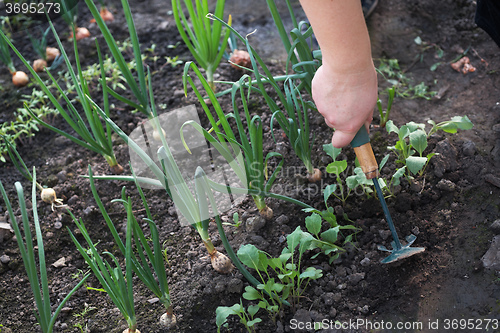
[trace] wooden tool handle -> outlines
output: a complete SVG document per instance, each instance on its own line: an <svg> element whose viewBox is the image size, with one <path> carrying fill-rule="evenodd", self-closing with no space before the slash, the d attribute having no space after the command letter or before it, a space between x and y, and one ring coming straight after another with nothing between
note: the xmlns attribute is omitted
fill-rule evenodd
<svg viewBox="0 0 500 333"><path fill-rule="evenodd" d="M358 132L353 140L352 139L351 146L353 147L363 172L365 173L367 179L373 179L379 175L378 168L378 164L376 160L371 146L370 141L368 134L364 125L363 125Z"/></svg>
<svg viewBox="0 0 500 333"><path fill-rule="evenodd" d="M367 179L372 179L378 177L379 173L378 168L378 164L376 160L370 143L363 144L365 145L353 148L357 157L363 172L366 176Z"/></svg>

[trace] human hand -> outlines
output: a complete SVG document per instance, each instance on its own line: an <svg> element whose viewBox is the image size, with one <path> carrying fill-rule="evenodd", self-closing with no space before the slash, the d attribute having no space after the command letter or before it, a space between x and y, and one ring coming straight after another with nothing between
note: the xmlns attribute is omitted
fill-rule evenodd
<svg viewBox="0 0 500 333"><path fill-rule="evenodd" d="M312 82L312 96L319 111L323 116L328 126L335 129L332 139L332 146L340 148L349 144L363 124L368 128L373 118L373 111L377 101L378 93L377 75L372 62L364 68L355 70L340 71L324 63L316 72Z"/></svg>

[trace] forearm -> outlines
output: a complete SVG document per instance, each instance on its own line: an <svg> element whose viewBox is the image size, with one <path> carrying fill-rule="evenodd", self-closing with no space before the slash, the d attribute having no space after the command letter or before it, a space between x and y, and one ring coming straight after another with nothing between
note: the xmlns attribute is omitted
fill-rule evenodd
<svg viewBox="0 0 500 333"><path fill-rule="evenodd" d="M358 0L300 0L302 6L309 20L322 52L323 64L331 68L330 70L340 73L354 73L374 66L371 55L371 48L369 36L361 8L361 2Z"/></svg>

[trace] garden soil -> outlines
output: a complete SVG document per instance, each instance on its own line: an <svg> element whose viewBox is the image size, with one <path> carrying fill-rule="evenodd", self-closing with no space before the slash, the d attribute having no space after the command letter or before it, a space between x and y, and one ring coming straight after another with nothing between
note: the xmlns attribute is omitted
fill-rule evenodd
<svg viewBox="0 0 500 333"><path fill-rule="evenodd" d="M330 265L324 254L311 259L315 253L306 253L303 265L323 269L323 277L308 284L297 307L285 307L274 323L263 309L256 315L262 319L256 332L312 332L311 322L327 323L322 332L500 332L497 326L486 329L487 319L500 319L500 277L494 268L485 268L481 259L491 246L495 231L490 226L499 218L500 188L500 49L474 22L475 0L420 1L380 0L378 7L367 20L375 59L397 59L405 77L414 86L422 82L438 95L430 99L397 97L390 118L399 126L411 121L424 124L430 119L438 122L466 114L474 124L473 129L452 134L440 132L431 136L426 153L436 152L423 174L410 184L404 181L387 200L400 238L413 234L417 236L414 246L427 248L424 252L390 266L379 263L388 253L377 250L378 245L390 246L391 237L378 200L362 193L351 195L344 205L336 199L329 200L341 224L352 223L360 229L342 255ZM248 281L237 271L225 276L214 271L202 242L194 229L180 224L172 201L161 190L144 190L168 254L167 272L177 326L172 332L216 332L215 311L218 306L230 306L240 301ZM88 179L84 178L89 164L96 175L110 174L103 158L44 128L32 138L18 143L19 152L30 167L36 166L38 179L45 185L53 186L75 216L82 219L99 249L116 253L117 249L91 193ZM194 103L203 122L205 117L191 89L184 96L182 82L183 65L172 67L165 57L193 60L176 29L169 2L160 0L130 1L141 43L149 56L146 61L152 72L154 95L161 114ZM286 188L286 194L323 211L325 206L321 190L336 179L323 171L331 160L321 149L329 141L331 133L319 114L311 114L311 127L315 137L312 162L324 172L321 182L313 184L304 181L305 172L279 129L275 144L270 133L270 110L255 93L251 98L251 112L260 115L264 121L265 151L277 151L283 155L285 171L281 172L274 188ZM80 279L87 266L69 237L68 228L78 234L76 226L65 209L52 209L37 198L47 260L51 303L54 309ZM243 221L240 227L224 226L233 249L250 243L274 256L278 255L286 244L285 237L299 226L305 231L305 213L296 205L272 199L268 201L275 217L264 223L254 223L258 214L251 199L245 199L243 203L223 214L223 221L231 222L233 213L238 212ZM7 232L0 241L0 331L18 333L38 331L32 294L15 238ZM67 303L55 325L55 332L122 332L127 324L105 293L81 287ZM275 75L284 74L286 57L264 1L228 1L226 13L233 14L234 26L243 34L254 32L249 39ZM132 196L137 218L145 216L133 183L97 180L97 190L120 234L124 235L126 214L121 205L110 201L119 197L122 186ZM153 295L134 277L135 303L140 332L165 332L157 323L164 310ZM0 122L10 122L23 94L30 94L35 85L13 89L6 67L1 76L1 99ZM78 23L90 29L92 37L79 42L84 67L97 62L94 39L104 42L81 1ZM372 144L378 161L391 152L386 147L396 144L396 136L377 126L380 120L376 111L371 132ZM31 186L9 162L0 165L0 177L13 204L18 207L13 183L20 180L29 198ZM112 118L128 134L146 119L115 100ZM124 40L128 33L119 1L106 1L116 18L108 26L117 40ZM449 64L465 51L476 71L465 74L455 71ZM216 80L235 81L241 74L224 61L216 72ZM129 175L129 151L123 141L115 137L117 157ZM24 34L16 34L15 43L28 58L34 57L29 41ZM216 247L225 254L215 223L210 225L210 233ZM390 175L395 169L395 158L392 154L381 175ZM231 332L244 332L244 328L234 317L228 321ZM57 22L66 48L71 55L66 26ZM347 146L341 156L354 166L354 152ZM226 95L219 99L224 110L232 111L230 97ZM4 203L0 207L0 221L8 221ZM52 123L70 132L59 116ZM95 278L89 278L87 287L101 288ZM390 85L379 75L380 92ZM296 3L299 19L305 17ZM270 169L276 168L277 160L271 160ZM63 257L64 265L52 265ZM147 51L155 43L154 55ZM463 320L476 329L465 328ZM388 95L381 94L384 105ZM94 94L98 104L100 92ZM15 64L22 68L17 58Z"/></svg>

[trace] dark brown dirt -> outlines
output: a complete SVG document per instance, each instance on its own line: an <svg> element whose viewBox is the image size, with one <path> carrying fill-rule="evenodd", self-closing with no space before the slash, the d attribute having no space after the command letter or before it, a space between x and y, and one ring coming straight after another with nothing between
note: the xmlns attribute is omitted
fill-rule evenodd
<svg viewBox="0 0 500 333"><path fill-rule="evenodd" d="M389 247L388 228L378 201L363 195L351 195L343 208L339 201L330 200L342 224L342 211L361 229L346 253L330 266L324 255L307 261L307 265L323 269L323 277L310 283L297 309L285 308L282 316L275 325L262 310L258 314L263 320L256 332L301 332L292 325L293 319L304 322L337 321L344 324L344 329L328 328L323 332L369 332L370 325L349 326L349 321L364 320L373 324L372 332L458 332L467 330L445 329L446 320L461 319L486 320L500 317L500 293L498 272L483 269L480 259L488 249L493 233L488 227L499 216L500 190L493 180L499 177L499 70L498 47L473 21L475 6L473 0L411 2L396 0L380 0L380 4L368 21L375 59L386 58L396 59L414 85L423 82L442 96L431 100L396 98L391 117L398 126L410 121L424 123L429 119L443 121L457 115L468 115L475 128L454 135L439 133L431 138L427 152L439 152L428 167L423 177L418 177L412 186L403 183L395 197L387 200L401 239L411 233L418 234L414 246L425 247L425 252L394 265L383 265L378 262L387 254L376 249L379 243ZM178 318L177 332L216 332L215 313L216 306L230 306L239 301L247 282L239 272L224 276L215 272L198 235L193 229L179 224L172 201L160 190L144 190L168 252L169 262L167 270L174 310ZM52 186L77 217L82 219L101 250L117 251L92 195L88 180L78 176L87 174L88 164L98 176L109 173L104 159L42 128L31 141L18 148L30 167L35 166L41 183ZM193 94L181 95L183 66L163 66L165 57L179 56L184 62L192 59L185 47L168 48L181 40L165 1L145 0L131 3L141 42L145 48L155 44L159 59L155 64L151 58L147 61L154 72L153 83L156 102L165 106L161 113L198 102ZM52 303L54 309L78 280L77 274L87 266L69 237L66 226L74 232L77 228L64 210L53 211L39 199L37 204L43 230ZM0 242L0 256L7 255L11 261L0 264L0 321L2 332L32 332L37 330L31 291L15 239L8 237ZM80 324L91 332L120 332L127 326L106 294L82 288L68 302L56 325L56 332L81 332L75 325ZM247 232L245 223L238 229L226 226L226 232L234 250L249 242L276 257L282 250L282 238L299 226L304 229L305 213L292 204L269 199L275 217L254 233ZM243 33L259 30L250 40L266 58L273 73L282 75L284 56L264 1L255 1L255 8L239 2L228 4L228 13L233 10L235 26ZM293 172L283 172L276 184L291 190L286 193L319 209L324 209L322 189L335 180L325 173L319 185L304 184ZM97 181L97 189L119 231L124 235L126 215L120 205L110 201L119 197L122 186L126 186L141 219L140 201L133 184L116 181ZM162 332L157 323L163 309L158 302L150 304L154 296L137 280L135 301L139 329L143 332ZM266 125L266 151L279 151L285 158L285 170L297 170L301 165L284 139L278 134L278 144L273 143L269 130L270 113L263 101L254 96L252 112L262 115ZM314 160L316 166L324 169L330 160L322 150L331 133L319 115L313 113L310 120L316 137ZM33 85L19 90L12 89L8 73L1 75L3 106L0 119L10 121L16 105L16 97L31 92ZM30 185L10 163L0 164L0 177L12 201L17 206L13 183L20 180L28 194ZM379 162L389 152L386 147L395 143L395 135L375 126L372 130L372 144ZM145 117L118 104L112 117L128 134ZM118 40L128 36L119 1L109 1L117 19L108 26ZM466 48L475 72L464 75L453 70L449 63ZM97 61L93 39L80 42L84 66ZM128 175L128 147L119 139L115 139L117 157ZM235 210L249 218L256 215L252 199L246 199L242 205L224 214L229 218ZM226 62L218 70L218 80L233 80L239 76ZM27 37L17 34L15 41L25 55L33 56ZM438 60L434 47L424 50L413 41L418 36L426 43L438 46L445 54ZM224 252L215 224L210 226L210 233L218 249ZM79 20L83 26L91 18L82 5ZM231 331L244 332L242 326L233 318L230 322ZM66 260L66 267L56 268L51 265L63 256ZM229 96L220 99L224 109L232 110ZM353 166L354 154L346 148L343 155ZM382 173L394 171L394 157ZM61 119L56 118L54 125L68 130ZM418 326L396 329L397 322ZM91 278L88 285L99 289L97 279ZM98 36L98 29L90 24L91 36ZM443 62L434 72L429 68L438 61ZM0 220L4 219L6 208L1 205ZM381 91L388 85L380 75ZM376 324L392 322L392 328ZM439 330L430 325L438 320ZM86 307L93 309L80 317Z"/></svg>

